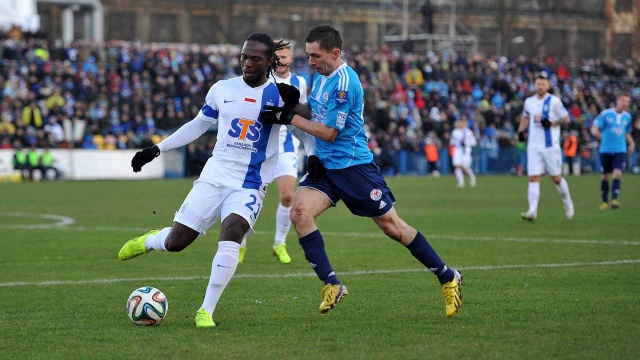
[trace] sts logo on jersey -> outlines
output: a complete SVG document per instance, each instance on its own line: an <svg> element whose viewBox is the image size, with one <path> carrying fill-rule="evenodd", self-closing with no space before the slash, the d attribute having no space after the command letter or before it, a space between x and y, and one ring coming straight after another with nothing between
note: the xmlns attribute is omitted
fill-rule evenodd
<svg viewBox="0 0 640 360"><path fill-rule="evenodd" d="M260 131L262 127L261 123L254 120L247 119L243 118L237 118L232 120L230 129L228 133L230 137L236 138L243 141L247 141L255 142L259 140L260 136Z"/></svg>

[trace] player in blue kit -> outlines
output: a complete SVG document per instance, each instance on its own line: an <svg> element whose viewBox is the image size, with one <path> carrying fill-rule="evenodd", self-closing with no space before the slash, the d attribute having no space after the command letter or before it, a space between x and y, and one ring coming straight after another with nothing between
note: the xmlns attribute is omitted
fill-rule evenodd
<svg viewBox="0 0 640 360"><path fill-rule="evenodd" d="M462 276L458 271L448 268L421 233L404 222L398 215L393 206L395 199L378 168L373 162L373 156L367 146L367 140L363 127L363 112L364 92L356 72L341 59L342 38L339 32L330 25L319 25L310 30L305 40L309 63L315 72L307 104L299 104L292 110L297 98L295 93L288 97L282 97L286 105L282 107L265 106L263 120L283 124L290 124L316 137L316 156L309 156L309 172L301 181L294 198L291 217L306 257L319 278L324 282L320 311L323 315L333 308L348 292L333 270L326 253L323 238L315 222L316 217L342 199L353 214L371 218L386 235L406 246L412 255L436 275L442 286L446 316L454 316L462 304L461 288ZM284 84L279 84L280 94L286 93Z"/></svg>
<svg viewBox="0 0 640 360"><path fill-rule="evenodd" d="M631 116L627 111L629 106L630 100L629 94L623 93L618 96L615 107L607 109L601 112L595 121L591 129L592 134L601 141L599 149L602 169L601 188L602 204L601 202L600 209L604 210L609 208L618 209L620 205L618 198L621 186L621 177L627 155L633 153L635 145L631 135ZM609 177L613 172L612 197L611 203L608 202L609 184Z"/></svg>

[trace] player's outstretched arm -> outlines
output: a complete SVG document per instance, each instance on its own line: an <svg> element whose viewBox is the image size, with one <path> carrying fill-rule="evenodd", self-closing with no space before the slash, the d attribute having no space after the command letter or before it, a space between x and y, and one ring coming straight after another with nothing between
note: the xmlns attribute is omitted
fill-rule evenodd
<svg viewBox="0 0 640 360"><path fill-rule="evenodd" d="M196 140L209 129L213 122L208 121L197 115L194 119L180 127L177 131L159 143L158 146L161 151L166 151L184 146Z"/></svg>
<svg viewBox="0 0 640 360"><path fill-rule="evenodd" d="M316 144L315 137L293 126L289 125L287 127L292 134L300 140L304 147L307 156L316 155Z"/></svg>
<svg viewBox="0 0 640 360"><path fill-rule="evenodd" d="M295 108L295 113L307 119L309 119L312 117L312 113L310 105L307 103L299 103Z"/></svg>

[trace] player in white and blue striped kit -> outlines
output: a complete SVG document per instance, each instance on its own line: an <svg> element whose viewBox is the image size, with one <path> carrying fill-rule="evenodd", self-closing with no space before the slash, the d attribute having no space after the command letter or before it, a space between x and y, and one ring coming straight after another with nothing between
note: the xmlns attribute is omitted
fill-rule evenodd
<svg viewBox="0 0 640 360"><path fill-rule="evenodd" d="M625 165L627 153L631 154L634 151L635 145L631 135L631 125L632 121L631 116L627 111L630 103L630 94L623 93L618 96L615 107L602 111L596 119L591 129L593 136L600 140L600 146L599 150L602 169L601 190L602 202L600 206L602 210L610 208L615 209L619 208L620 204L618 198L621 186L621 178ZM613 172L612 196L611 205L608 201L609 183L609 178Z"/></svg>
<svg viewBox="0 0 640 360"><path fill-rule="evenodd" d="M260 112L264 105L284 105L278 86L268 77L279 63L275 51L284 44L274 42L266 33L254 33L246 39L239 58L244 75L215 83L210 89L205 99L205 104L195 118L157 145L137 152L131 162L134 172L139 172L141 168L163 152L183 146L197 139L214 124L218 125L217 141L212 155L181 206L175 214L173 226L151 231L126 242L117 256L122 260L128 260L153 250L176 252L182 251L219 220L221 225L217 252L212 262L211 273L202 305L196 314L195 323L198 328L214 327L213 314L221 295L237 269L240 245L245 234L252 232L261 210L267 186L273 179L273 172L277 162L280 127L264 121ZM312 137L295 129L296 136L303 138L306 152L312 155L315 151L315 144Z"/></svg>
<svg viewBox="0 0 640 360"><path fill-rule="evenodd" d="M283 94L283 99L287 105L283 108L265 107L264 120L282 124L290 124L316 137L316 156L309 156L309 173L303 178L295 195L291 217L307 260L319 278L325 285L321 292L322 300L319 310L323 315L331 310L348 292L333 270L325 250L323 238L315 222L316 217L342 200L353 214L371 218L386 235L404 245L416 259L436 275L442 286L446 316L455 316L462 304L461 288L462 276L458 271L448 268L421 233L407 224L399 217L394 208L395 199L378 168L373 162L373 156L369 149L363 125L364 92L357 73L341 60L342 40L340 33L328 24L312 27L305 40L310 66L316 71L307 105L297 105L294 112L288 103L297 101L294 96L288 99ZM279 84L281 95L286 85Z"/></svg>

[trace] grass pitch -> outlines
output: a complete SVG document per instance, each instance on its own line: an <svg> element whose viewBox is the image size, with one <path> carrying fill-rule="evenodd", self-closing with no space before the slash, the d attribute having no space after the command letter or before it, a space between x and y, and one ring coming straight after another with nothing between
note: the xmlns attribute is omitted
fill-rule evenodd
<svg viewBox="0 0 640 360"><path fill-rule="evenodd" d="M453 178L407 177L387 180L398 201L396 208L403 219L424 233L449 266L460 268L465 276L463 307L455 318L446 318L438 282L400 245L384 237L371 220L352 216L342 204L318 218L332 264L351 294L325 317L318 313L321 285L308 266L292 229L287 247L294 261L288 265L279 264L271 252L277 196L276 186L271 187L244 262L224 293L213 317L220 326L203 330L194 328L193 318L202 300L216 246L218 225L180 254L154 252L126 262L117 260L117 252L125 241L151 228L167 227L190 189L192 180L125 182L71 182L0 185L0 358L168 358L415 359L440 358L473 359L493 358L640 359L640 315L636 303L640 293L640 177L624 176L620 210L599 211L599 179L594 176L568 178L577 211L573 221L566 221L559 196L549 178L543 180L538 222L521 222L518 214L526 208L526 178L480 176L477 189L456 189ZM160 288L169 298L169 314L162 326L146 328L132 325L124 312L128 295L143 284Z"/></svg>

